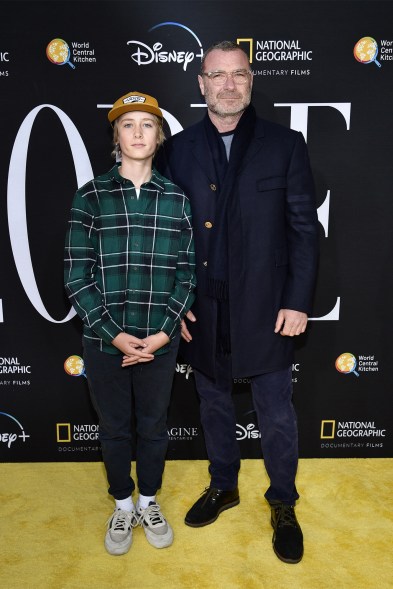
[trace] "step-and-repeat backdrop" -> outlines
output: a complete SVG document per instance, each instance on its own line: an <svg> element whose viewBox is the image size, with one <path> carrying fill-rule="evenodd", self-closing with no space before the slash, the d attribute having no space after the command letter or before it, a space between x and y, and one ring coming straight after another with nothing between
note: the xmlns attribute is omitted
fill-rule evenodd
<svg viewBox="0 0 393 589"><path fill-rule="evenodd" d="M387 457L393 455L392 393L393 155L393 3L374 1L127 1L1 2L0 7L0 201L0 461L100 461L97 419L91 405L82 361L81 326L63 291L63 244L71 202L76 188L111 166L111 132L106 116L113 102L131 89L156 96L165 113L165 129L168 137L202 118L206 109L198 88L197 76L203 51L214 42L226 39L237 40L249 55L254 76L253 102L259 115L302 132L308 143L317 192L321 255L314 311L306 336L298 338L293 368L294 402L298 413L301 457ZM169 459L206 458L192 368L178 358L169 417ZM238 414L237 436L243 457L260 457L259 433L247 379L234 381L234 396Z"/></svg>

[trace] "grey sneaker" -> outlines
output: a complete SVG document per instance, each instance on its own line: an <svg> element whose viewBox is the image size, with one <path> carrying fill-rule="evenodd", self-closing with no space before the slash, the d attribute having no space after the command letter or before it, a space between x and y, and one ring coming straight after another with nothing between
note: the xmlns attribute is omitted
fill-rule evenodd
<svg viewBox="0 0 393 589"><path fill-rule="evenodd" d="M114 555L121 555L127 553L130 548L132 541L132 528L138 525L138 521L135 510L132 510L131 512L119 509L115 509L112 515L107 522L107 530L104 545L109 554Z"/></svg>
<svg viewBox="0 0 393 589"><path fill-rule="evenodd" d="M139 523L144 530L148 542L153 546L157 548L164 548L171 545L174 537L172 528L166 520L161 512L160 507L157 503L150 502L149 506L145 509L138 508L137 510Z"/></svg>

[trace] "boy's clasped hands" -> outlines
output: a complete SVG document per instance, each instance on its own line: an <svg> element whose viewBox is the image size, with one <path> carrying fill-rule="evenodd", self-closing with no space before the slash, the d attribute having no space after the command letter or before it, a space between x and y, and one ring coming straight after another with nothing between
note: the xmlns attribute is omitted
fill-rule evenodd
<svg viewBox="0 0 393 589"><path fill-rule="evenodd" d="M144 339L140 339L124 332L119 333L112 341L112 344L124 353L122 364L123 367L130 366L139 363L152 361L154 358L154 352L169 343L170 340L168 336L165 332L161 331L156 334L148 336Z"/></svg>

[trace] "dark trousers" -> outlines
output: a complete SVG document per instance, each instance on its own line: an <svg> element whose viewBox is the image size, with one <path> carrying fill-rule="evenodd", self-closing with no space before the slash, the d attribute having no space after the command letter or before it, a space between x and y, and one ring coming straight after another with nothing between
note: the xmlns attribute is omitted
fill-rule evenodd
<svg viewBox="0 0 393 589"><path fill-rule="evenodd" d="M292 401L292 377L291 368L250 377L254 408L256 412L261 436L261 443L265 466L270 480L270 485L264 497L271 503L278 501L293 505L299 496L296 489L295 482L298 460L298 442L297 421ZM231 374L231 363L230 356L217 356L217 379L212 379L198 371L194 370L197 388L200 399L201 418L210 465L209 470L211 477L210 486L225 490L231 490L237 486L240 466L240 451L236 436L236 414L232 396L233 380Z"/></svg>
<svg viewBox="0 0 393 589"><path fill-rule="evenodd" d="M152 497L161 486L168 443L167 416L179 342L179 335L171 342L168 353L156 356L150 363L141 363L125 368L121 367L122 355L113 355L102 352L93 344L85 342L84 353L84 360L91 398L99 419L99 437L109 485L109 493L116 499L123 499L130 496L136 485L131 477L132 439L132 425L135 417L136 431L136 471L140 493Z"/></svg>

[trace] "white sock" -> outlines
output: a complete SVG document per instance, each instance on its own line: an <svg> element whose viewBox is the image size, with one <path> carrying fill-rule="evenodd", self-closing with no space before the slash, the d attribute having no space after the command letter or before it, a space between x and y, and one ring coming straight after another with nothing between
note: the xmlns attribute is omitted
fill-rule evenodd
<svg viewBox="0 0 393 589"><path fill-rule="evenodd" d="M127 499L119 500L115 499L116 507L117 509L121 509L125 511L131 511L135 509L135 507L131 496L130 495Z"/></svg>
<svg viewBox="0 0 393 589"><path fill-rule="evenodd" d="M155 502L156 497L155 496L145 496L141 494L140 493L137 503L137 508L138 510L145 509L148 507L150 502Z"/></svg>

